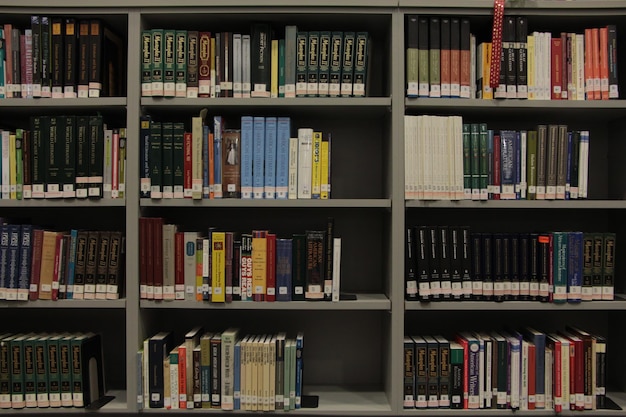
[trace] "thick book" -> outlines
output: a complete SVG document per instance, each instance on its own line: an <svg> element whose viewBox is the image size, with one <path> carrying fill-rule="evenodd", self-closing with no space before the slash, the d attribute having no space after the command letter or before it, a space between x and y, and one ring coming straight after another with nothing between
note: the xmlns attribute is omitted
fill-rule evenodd
<svg viewBox="0 0 626 417"><path fill-rule="evenodd" d="M265 98L270 96L270 76L271 72L270 63L270 55L271 33L269 24L265 23L253 23L251 30L251 55L250 59L251 65L251 97L258 97Z"/></svg>
<svg viewBox="0 0 626 417"><path fill-rule="evenodd" d="M160 332L149 339L149 350L148 354L149 372L148 378L149 398L149 404L150 408L164 408L164 388L163 361L170 351L172 347L173 338L173 334L169 332Z"/></svg>
<svg viewBox="0 0 626 417"><path fill-rule="evenodd" d="M325 231L306 231L306 279L305 298L308 300L323 300L324 294L325 254L324 248L325 246Z"/></svg>

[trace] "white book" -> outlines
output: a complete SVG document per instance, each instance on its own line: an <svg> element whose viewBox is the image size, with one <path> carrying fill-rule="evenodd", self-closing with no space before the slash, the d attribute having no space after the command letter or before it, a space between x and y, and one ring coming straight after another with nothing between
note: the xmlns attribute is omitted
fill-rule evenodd
<svg viewBox="0 0 626 417"><path fill-rule="evenodd" d="M150 407L149 384L149 376L150 372L149 361L149 351L150 353L149 344L149 337L143 341L143 373L142 377L143 379L142 383L143 391L143 408L146 409Z"/></svg>
<svg viewBox="0 0 626 417"><path fill-rule="evenodd" d="M340 292L341 270L341 237L333 237L333 262L332 289L332 301L337 303L340 299Z"/></svg>
<svg viewBox="0 0 626 417"><path fill-rule="evenodd" d="M420 139L422 143L420 155L422 155L423 169L423 182L424 192L423 196L424 200L433 200L433 172L434 152L433 141L435 140L430 133L431 120L431 116L418 116L418 126Z"/></svg>
<svg viewBox="0 0 626 417"><path fill-rule="evenodd" d="M2 141L1 145L2 151L2 172L1 181L2 199L10 199L10 132L7 130L2 130Z"/></svg>
<svg viewBox="0 0 626 417"><path fill-rule="evenodd" d="M297 192L298 199L310 199L312 195L312 151L313 129L309 128L299 128L298 131L298 194Z"/></svg>
<svg viewBox="0 0 626 417"><path fill-rule="evenodd" d="M554 409L554 399L552 386L553 376L553 372L545 372L544 375L545 399L545 409L550 410ZM553 369L554 364L553 362L554 358L552 349L546 346L544 358L545 364L545 370Z"/></svg>
<svg viewBox="0 0 626 417"><path fill-rule="evenodd" d="M575 73L576 81L576 100L585 100L585 74L584 70L585 48L585 40L583 34L575 34L576 42L576 75Z"/></svg>
<svg viewBox="0 0 626 417"><path fill-rule="evenodd" d="M520 380L521 348L519 339L515 337L508 337L510 348L510 370L511 390L510 405L512 409L519 409L520 405Z"/></svg>
<svg viewBox="0 0 626 417"><path fill-rule="evenodd" d="M463 163L463 120L461 116L453 116L454 124L454 144L455 166L454 185L455 183L455 199L460 200L464 199Z"/></svg>
<svg viewBox="0 0 626 417"><path fill-rule="evenodd" d="M192 300L196 300L196 240L199 236L199 233L195 232L184 232L183 239L183 244L184 258L183 262L184 284L177 284L175 287L175 300L182 300L187 299Z"/></svg>
<svg viewBox="0 0 626 417"><path fill-rule="evenodd" d="M221 408L224 410L233 410L234 406L234 372L235 368L234 361L234 354L235 344L237 340L238 329L234 328L229 328L222 333L221 354L222 361L221 362Z"/></svg>
<svg viewBox="0 0 626 417"><path fill-rule="evenodd" d="M412 174L411 176L412 168L412 160L413 156L412 141L412 131L413 127L411 124L411 118L415 116L413 116L404 115L404 149L405 171L404 176L405 180L404 195L407 200L413 198L413 192Z"/></svg>
<svg viewBox="0 0 626 417"><path fill-rule="evenodd" d="M529 366L529 343L523 339L521 347L521 376L520 399L520 410L528 410L528 400Z"/></svg>
<svg viewBox="0 0 626 417"><path fill-rule="evenodd" d="M239 33L233 33L233 98L243 98L242 85L242 35Z"/></svg>
<svg viewBox="0 0 626 417"><path fill-rule="evenodd" d="M543 53L544 69L544 87L543 91L545 100L551 100L551 42L552 36L550 32L544 32L544 49Z"/></svg>
<svg viewBox="0 0 626 417"><path fill-rule="evenodd" d="M423 162L425 155L421 154L424 150L424 139L420 132L421 120L419 116L413 116L412 123L413 127L412 136L413 156L412 161L412 174L415 190L415 198L419 200L424 200L424 162Z"/></svg>
<svg viewBox="0 0 626 417"><path fill-rule="evenodd" d="M590 140L589 131L580 131L580 139L581 141L579 151L580 158L579 161L579 198L588 198L588 185L589 163L589 150Z"/></svg>
<svg viewBox="0 0 626 417"><path fill-rule="evenodd" d="M178 363L172 363L170 359L170 362L170 408L173 409L179 409L179 367ZM178 351L178 349L176 346L175 350ZM178 353L175 354L178 355Z"/></svg>

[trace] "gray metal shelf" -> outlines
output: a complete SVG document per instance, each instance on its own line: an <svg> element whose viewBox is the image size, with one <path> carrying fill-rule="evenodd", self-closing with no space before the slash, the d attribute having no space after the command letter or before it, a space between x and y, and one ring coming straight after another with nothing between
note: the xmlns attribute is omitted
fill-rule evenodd
<svg viewBox="0 0 626 417"><path fill-rule="evenodd" d="M13 309L81 309L122 309L126 308L126 299L110 300L73 300L63 299L54 301L50 300L20 301L0 301L0 309L4 308Z"/></svg>
<svg viewBox="0 0 626 417"><path fill-rule="evenodd" d="M391 208L391 199L336 199L320 200L316 199L304 200L286 200L254 199L250 200L238 199L205 199L201 200L181 199L140 199L140 207L198 207L207 208L211 207L232 208L259 208L263 207L278 208Z"/></svg>
<svg viewBox="0 0 626 417"><path fill-rule="evenodd" d="M69 208L103 207L125 207L126 203L124 199L61 199L34 199L12 200L0 199L0 208L48 208L52 207Z"/></svg>
<svg viewBox="0 0 626 417"><path fill-rule="evenodd" d="M506 301L502 302L484 301L445 301L431 302L405 301L405 310L408 311L509 311L550 311L626 311L626 299L622 296L617 295L615 301L597 301L574 303L548 303L536 301Z"/></svg>
<svg viewBox="0 0 626 417"><path fill-rule="evenodd" d="M407 209L414 208L439 208L490 209L556 209L560 210L565 209L626 209L626 201L622 200L492 200L480 201L464 200L452 201L442 200L438 201L424 200L406 200L405 204Z"/></svg>

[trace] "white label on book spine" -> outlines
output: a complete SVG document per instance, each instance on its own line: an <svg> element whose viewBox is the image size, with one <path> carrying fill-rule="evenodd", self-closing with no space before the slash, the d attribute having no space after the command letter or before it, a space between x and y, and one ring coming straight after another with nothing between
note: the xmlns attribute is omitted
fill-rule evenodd
<svg viewBox="0 0 626 417"><path fill-rule="evenodd" d="M539 294L543 296L547 296L549 292L549 284L545 283L540 283L539 286Z"/></svg>
<svg viewBox="0 0 626 417"><path fill-rule="evenodd" d="M283 286L279 287L279 293L280 295L284 295L288 294L288 288Z"/></svg>
<svg viewBox="0 0 626 417"><path fill-rule="evenodd" d="M304 292L304 290L302 286L296 286L294 289L294 293L297 295L302 295Z"/></svg>

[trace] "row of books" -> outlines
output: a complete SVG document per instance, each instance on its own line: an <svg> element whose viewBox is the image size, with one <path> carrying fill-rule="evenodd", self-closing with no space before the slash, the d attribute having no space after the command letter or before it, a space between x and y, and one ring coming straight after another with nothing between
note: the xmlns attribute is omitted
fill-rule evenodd
<svg viewBox="0 0 626 417"><path fill-rule="evenodd" d="M606 406L607 358L607 343L605 338L575 327L567 327L563 331L543 332L529 327L519 330L484 332L462 332L450 339L439 336L404 336L404 408L502 409L523 410L553 410L558 413L568 409L577 411L602 409Z"/></svg>
<svg viewBox="0 0 626 417"><path fill-rule="evenodd" d="M316 300L339 301L341 249L341 238L334 237L334 220L329 219L325 230L310 231L294 234L287 238L281 238L266 230L255 230L250 233L240 233L209 228L208 233L178 231L179 226L166 223L163 218L141 217L140 222L140 297L144 299L165 300L190 300L218 302L247 301L285 301Z"/></svg>
<svg viewBox="0 0 626 417"><path fill-rule="evenodd" d="M242 334L238 328L229 328L222 332L207 332L200 326L190 330L180 344L175 340L172 332L160 332L144 341L138 353L138 394L138 407L144 408L189 409L212 409L258 411L292 410L301 408L303 381L303 333L299 333L294 337L288 337L285 332L274 334Z"/></svg>
<svg viewBox="0 0 626 417"><path fill-rule="evenodd" d="M147 116L141 118L141 183L140 194L142 198L185 198L202 199L225 198L260 199L330 199L331 135L309 128L297 128L297 137L292 137L291 119L287 117L242 116L239 126L231 128L222 116L214 116L211 121L204 122L205 115L192 118L191 132L185 130L184 122L158 122Z"/></svg>
<svg viewBox="0 0 626 417"><path fill-rule="evenodd" d="M265 98L286 97L365 96L370 37L367 32L299 31L296 25L287 25L284 29L284 37L273 39L271 25L264 23L253 23L249 34L168 29L158 29L144 30L142 34L142 96L163 97L233 97L238 98L261 97Z"/></svg>
<svg viewBox="0 0 626 417"><path fill-rule="evenodd" d="M604 300L614 300L616 233L606 232L489 233L471 232L469 227L442 226L417 226L407 228L406 267L406 300L493 300L497 301L514 300L548 301L557 303Z"/></svg>
<svg viewBox="0 0 626 417"><path fill-rule="evenodd" d="M125 48L120 38L97 19L77 19L73 17L47 16L31 16L29 27L21 28L9 23L0 26L0 98L28 98L41 97L64 98L112 96L123 96L125 72Z"/></svg>
<svg viewBox="0 0 626 417"><path fill-rule="evenodd" d="M15 301L73 299L119 299L124 276L124 239L121 231L90 231L73 229L68 232L63 232L48 230L27 224L5 224L0 227L0 300Z"/></svg>
<svg viewBox="0 0 626 417"><path fill-rule="evenodd" d="M54 334L34 333L0 334L0 408L5 409L76 407L86 407L105 395L105 380L103 370L103 359L100 334L91 333L64 333Z"/></svg>
<svg viewBox="0 0 626 417"><path fill-rule="evenodd" d="M489 129L486 123L463 123L461 116L424 116L405 116L405 199L432 200L459 200L463 199L484 200L526 199L531 200L557 200L584 199L588 197L589 159L590 134L588 130L569 131L566 124L539 124L534 130L499 130Z"/></svg>
<svg viewBox="0 0 626 417"><path fill-rule="evenodd" d="M617 34L615 25L585 29L584 34L564 32L554 36L549 32L528 32L528 19L524 16L505 16L500 42L495 49L492 42L478 42L470 30L469 18L408 15L407 19L406 42L406 97L451 97L489 99L536 99L603 100L619 98L617 66ZM491 67L494 53L501 53L496 75L497 87L493 88L491 81Z"/></svg>
<svg viewBox="0 0 626 417"><path fill-rule="evenodd" d="M104 124L101 116L75 116L32 116L30 122L30 129L0 130L0 146L2 157L0 161L0 186L2 199L85 198L124 198L125 194L127 132L125 128L110 129Z"/></svg>

